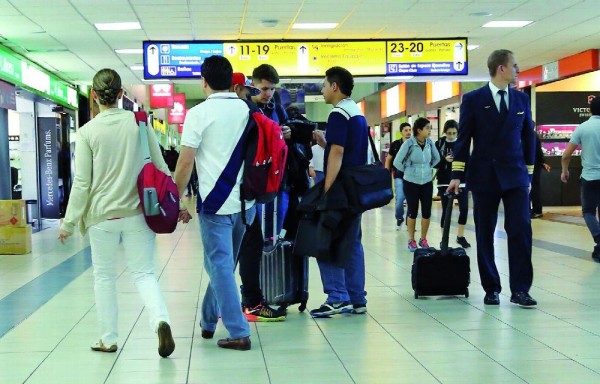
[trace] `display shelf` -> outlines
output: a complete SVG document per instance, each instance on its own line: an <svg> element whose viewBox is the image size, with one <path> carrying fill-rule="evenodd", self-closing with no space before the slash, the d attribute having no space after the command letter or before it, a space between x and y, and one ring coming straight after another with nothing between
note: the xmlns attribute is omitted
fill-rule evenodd
<svg viewBox="0 0 600 384"><path fill-rule="evenodd" d="M541 139L542 147L545 156L561 156L569 143L573 132L578 125L574 124L548 124L536 126L536 130ZM581 148L577 146L577 149L573 152L573 156L580 156Z"/></svg>
<svg viewBox="0 0 600 384"><path fill-rule="evenodd" d="M536 127L536 130L543 141L548 140L559 140L557 141L565 140L569 140L573 132L578 125L574 124L570 124L556 125L548 124L546 125L541 125Z"/></svg>

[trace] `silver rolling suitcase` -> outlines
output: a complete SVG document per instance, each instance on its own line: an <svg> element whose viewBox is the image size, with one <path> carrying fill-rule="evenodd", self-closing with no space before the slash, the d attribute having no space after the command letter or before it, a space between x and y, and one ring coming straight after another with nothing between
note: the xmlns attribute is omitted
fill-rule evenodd
<svg viewBox="0 0 600 384"><path fill-rule="evenodd" d="M260 280L261 289L267 303L284 307L294 304L300 304L299 309L301 312L305 310L308 297L308 258L304 256L300 257L293 254L293 243L284 239L282 235L277 234L277 198L274 202L273 226L272 237L265 239L265 245L263 249L263 254L261 259ZM266 234L266 204L262 210L262 223Z"/></svg>

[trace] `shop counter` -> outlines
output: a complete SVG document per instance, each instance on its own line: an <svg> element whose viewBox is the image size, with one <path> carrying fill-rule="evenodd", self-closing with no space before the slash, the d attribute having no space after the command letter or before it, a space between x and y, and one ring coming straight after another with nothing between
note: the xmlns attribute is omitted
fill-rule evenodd
<svg viewBox="0 0 600 384"><path fill-rule="evenodd" d="M569 169L570 173L570 179L568 183L562 183L560 178L561 172L561 156L546 156L544 161L552 167L549 172L542 171L541 178L541 188L542 204L544 207L549 206L581 206L580 193L580 179L582 170L581 161L581 157L577 156L571 157Z"/></svg>

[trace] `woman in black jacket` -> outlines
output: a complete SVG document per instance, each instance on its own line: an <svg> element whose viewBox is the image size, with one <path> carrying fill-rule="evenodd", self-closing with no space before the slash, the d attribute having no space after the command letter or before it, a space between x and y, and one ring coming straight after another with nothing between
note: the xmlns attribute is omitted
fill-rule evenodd
<svg viewBox="0 0 600 384"><path fill-rule="evenodd" d="M435 144L440 154L441 161L436 165L437 170L437 181L439 193L441 197L442 205L441 227L443 228L446 211L449 199L445 194L448 185L451 179L454 145L456 141L458 133L458 123L454 120L447 120L443 129L444 136L439 139ZM456 196L459 204L458 234L456 240L458 244L464 248L468 248L471 246L464 236L464 232L468 214L468 191L465 187L461 193ZM438 185L446 185L441 187Z"/></svg>

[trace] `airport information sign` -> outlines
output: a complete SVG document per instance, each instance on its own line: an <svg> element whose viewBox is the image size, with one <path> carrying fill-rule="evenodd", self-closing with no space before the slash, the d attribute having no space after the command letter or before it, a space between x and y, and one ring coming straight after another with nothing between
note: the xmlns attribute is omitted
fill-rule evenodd
<svg viewBox="0 0 600 384"><path fill-rule="evenodd" d="M207 42L203 43L195 42L149 42L147 41L143 43L144 53L144 79L151 79L200 78L200 69L204 59L213 55L223 55L223 43L213 42Z"/></svg>
<svg viewBox="0 0 600 384"><path fill-rule="evenodd" d="M232 64L234 71L250 75L253 69L261 64L266 63L274 66L281 77L322 77L327 69L333 66L343 66L356 76L432 76L468 75L466 38L447 39L335 41L250 41L246 42L184 41L147 41L143 43L144 53L144 79L170 79L199 78L201 65L206 57L213 55L221 55L227 57Z"/></svg>
<svg viewBox="0 0 600 384"><path fill-rule="evenodd" d="M386 65L386 76L403 75L468 75L467 56L467 39L451 39L445 40L437 39L435 40L395 40L386 42L386 52L387 56Z"/></svg>

